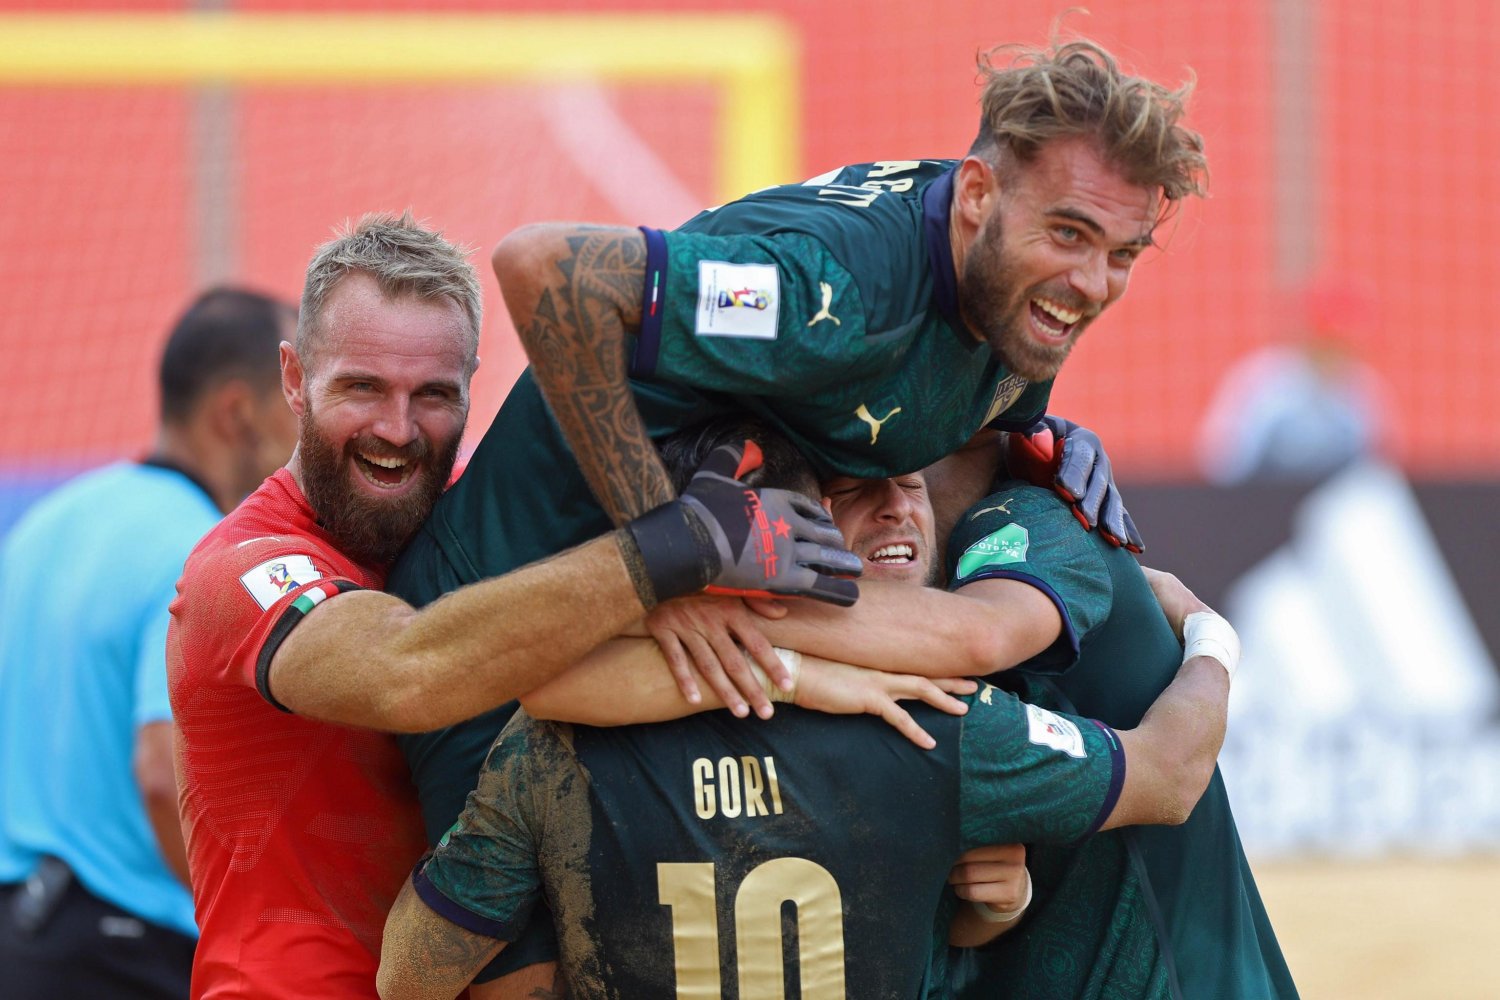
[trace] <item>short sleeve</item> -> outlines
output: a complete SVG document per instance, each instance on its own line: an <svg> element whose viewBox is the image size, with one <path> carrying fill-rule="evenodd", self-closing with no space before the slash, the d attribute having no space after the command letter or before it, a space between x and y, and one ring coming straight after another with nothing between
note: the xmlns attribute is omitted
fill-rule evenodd
<svg viewBox="0 0 1500 1000"><path fill-rule="evenodd" d="M1065 501L1050 491L1024 484L1012 483L970 508L961 518L949 539L948 560L952 590L983 579L1014 579L1036 586L1053 601L1063 619L1063 634L1054 645L1023 665L1028 669L1043 672L1060 672L1072 666L1089 634L1107 620L1113 602L1112 579L1101 556Z"/></svg>
<svg viewBox="0 0 1500 1000"><path fill-rule="evenodd" d="M645 230L647 246L647 271L642 325L631 367L632 377L673 382L712 392L769 397L805 394L830 383L841 383L888 363L885 340L905 336L907 331L870 335L859 287L846 269L818 239L807 234L729 235Z"/></svg>
<svg viewBox="0 0 1500 1000"><path fill-rule="evenodd" d="M1023 842L1069 843L1097 831L1113 810L1123 786L1126 761L1117 735L1108 726L1093 720L1056 713L1021 701L1003 690L983 683L962 723L960 807L963 849L985 844Z"/></svg>
<svg viewBox="0 0 1500 1000"><path fill-rule="evenodd" d="M532 723L523 717L507 728L492 748L463 812L413 878L414 889L434 911L469 931L511 942L521 934L542 891L538 858L540 837L532 830L536 820L529 802Z"/></svg>
<svg viewBox="0 0 1500 1000"><path fill-rule="evenodd" d="M182 657L199 665L215 664L216 676L199 674L199 681L253 687L275 708L291 711L275 699L270 669L275 653L294 629L316 606L339 594L363 588L346 572L343 560L311 539L269 537L240 545L222 545L189 560L174 609Z"/></svg>

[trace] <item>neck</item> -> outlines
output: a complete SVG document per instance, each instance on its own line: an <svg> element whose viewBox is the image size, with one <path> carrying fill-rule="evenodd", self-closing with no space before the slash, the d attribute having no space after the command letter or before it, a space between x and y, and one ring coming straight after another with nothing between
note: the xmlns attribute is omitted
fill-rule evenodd
<svg viewBox="0 0 1500 1000"><path fill-rule="evenodd" d="M227 454L226 450L207 447L190 428L164 424L159 430L153 450L153 455L183 470L206 488L215 506L223 513L228 513L239 501L233 468L221 458L216 461L214 456Z"/></svg>

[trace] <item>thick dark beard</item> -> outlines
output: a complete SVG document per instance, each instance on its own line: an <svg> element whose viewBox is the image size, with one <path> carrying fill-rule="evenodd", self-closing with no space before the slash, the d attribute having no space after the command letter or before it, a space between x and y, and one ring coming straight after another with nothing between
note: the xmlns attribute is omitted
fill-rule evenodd
<svg viewBox="0 0 1500 1000"><path fill-rule="evenodd" d="M342 552L362 565L383 567L393 561L431 511L445 487L458 453L461 434L434 447L425 437L400 450L356 439L340 450L320 432L310 408L302 415L299 445L299 457L304 492L322 527L331 535ZM408 494L384 501L359 492L350 481L352 457L361 448L381 454L392 454L422 463L414 474L423 478Z"/></svg>
<svg viewBox="0 0 1500 1000"><path fill-rule="evenodd" d="M995 357L1010 371L1032 382L1045 381L1056 376L1072 349L1072 341L1057 347L1049 347L1034 341L1026 328L1029 301L1018 288L1002 246L1002 233L998 213L988 220L983 231L970 247L958 279L960 308L965 321L985 339Z"/></svg>

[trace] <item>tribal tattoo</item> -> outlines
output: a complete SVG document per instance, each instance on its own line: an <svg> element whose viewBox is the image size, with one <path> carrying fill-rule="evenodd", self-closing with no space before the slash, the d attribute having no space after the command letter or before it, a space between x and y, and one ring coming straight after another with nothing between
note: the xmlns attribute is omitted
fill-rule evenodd
<svg viewBox="0 0 1500 1000"><path fill-rule="evenodd" d="M556 271L544 284L535 309L522 335L537 381L574 452L580 468L607 514L618 525L673 498L673 490L631 395L627 378L625 332L639 327L645 268L645 244L637 231L618 229L569 229L565 235L568 252L554 260Z"/></svg>

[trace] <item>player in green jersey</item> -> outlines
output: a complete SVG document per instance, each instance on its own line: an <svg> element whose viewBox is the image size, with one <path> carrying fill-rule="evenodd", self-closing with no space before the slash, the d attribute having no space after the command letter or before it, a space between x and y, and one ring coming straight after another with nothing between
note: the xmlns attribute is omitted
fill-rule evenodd
<svg viewBox="0 0 1500 1000"><path fill-rule="evenodd" d="M1222 778L1216 768L1207 790L1184 825L1113 831L1074 845L1036 844L1026 855L1036 897L1020 927L984 949L965 953L955 964L956 997L966 1000L1004 996L1019 998L1211 998L1215 1000L1286 1000L1298 996L1240 844ZM1061 621L1057 640L1047 651L993 681L1039 705L1096 718L1121 728L1135 724L1174 675L1182 649L1136 560L1082 530L1056 494L1012 480L970 508L954 528L948 549L954 592L1001 581L1030 586L1048 597Z"/></svg>
<svg viewBox="0 0 1500 1000"><path fill-rule="evenodd" d="M543 891L557 912L563 961L573 997L783 994L792 967L803 995L917 997L927 990L930 931L951 863L962 849L999 840L1073 840L1099 828L1138 822L1170 822L1186 814L1210 772L1222 730L1226 675L1221 665L1200 657L1185 661L1178 679L1141 726L1125 732L1036 708L986 685L961 718L915 709L919 721L938 737L937 749L923 754L871 720L830 720L789 707L767 723L747 725L719 711L659 725L599 729L516 718L491 753L470 806L398 903L386 928L380 990L387 997L451 996L517 932ZM784 931L783 902L796 903L795 931ZM784 943L797 940L796 964L783 962Z"/></svg>
<svg viewBox="0 0 1500 1000"><path fill-rule="evenodd" d="M494 262L512 317L535 362L510 395L459 482L450 490L389 575L390 589L420 606L461 585L546 557L672 496L649 439L733 408L756 411L798 443L823 471L885 476L921 467L959 446L984 423L1022 430L1044 412L1052 377L1083 330L1124 292L1132 267L1167 208L1200 189L1204 163L1199 136L1180 125L1184 94L1123 73L1103 49L1081 41L1029 54L990 74L978 137L962 161L886 160L755 194L703 214L672 233L546 224L517 231L496 249ZM406 742L431 832L445 829L470 786L498 718ZM1087 512L1124 540L1133 530L1104 486L1077 486ZM734 663L727 666L753 701L758 697Z"/></svg>

